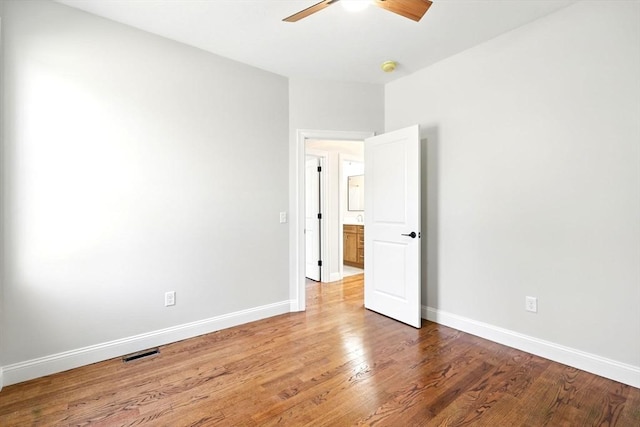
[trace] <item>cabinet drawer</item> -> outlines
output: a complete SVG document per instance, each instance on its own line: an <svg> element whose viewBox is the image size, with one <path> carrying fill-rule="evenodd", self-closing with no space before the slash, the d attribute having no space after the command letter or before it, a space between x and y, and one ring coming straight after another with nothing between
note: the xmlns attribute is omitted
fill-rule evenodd
<svg viewBox="0 0 640 427"><path fill-rule="evenodd" d="M357 233L360 226L356 225L349 225L345 224L343 227L343 231L346 233Z"/></svg>

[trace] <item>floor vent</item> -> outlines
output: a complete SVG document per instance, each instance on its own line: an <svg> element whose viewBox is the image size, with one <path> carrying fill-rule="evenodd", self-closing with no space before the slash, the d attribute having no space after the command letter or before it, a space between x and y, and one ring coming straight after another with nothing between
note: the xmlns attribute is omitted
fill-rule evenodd
<svg viewBox="0 0 640 427"><path fill-rule="evenodd" d="M158 348L152 348L154 349L149 349L127 355L122 358L123 362L125 363L156 355L160 353Z"/></svg>

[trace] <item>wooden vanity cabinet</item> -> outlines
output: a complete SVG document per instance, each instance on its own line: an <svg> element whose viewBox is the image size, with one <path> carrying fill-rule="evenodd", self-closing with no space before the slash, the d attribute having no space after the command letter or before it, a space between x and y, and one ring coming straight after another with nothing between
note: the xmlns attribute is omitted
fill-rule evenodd
<svg viewBox="0 0 640 427"><path fill-rule="evenodd" d="M345 224L343 230L343 263L355 267L364 268L364 225L349 225Z"/></svg>

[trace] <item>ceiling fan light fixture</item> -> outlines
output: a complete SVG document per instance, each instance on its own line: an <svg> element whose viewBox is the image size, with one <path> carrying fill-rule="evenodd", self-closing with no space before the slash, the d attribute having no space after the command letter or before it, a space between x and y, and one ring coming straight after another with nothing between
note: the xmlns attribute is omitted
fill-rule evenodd
<svg viewBox="0 0 640 427"><path fill-rule="evenodd" d="M397 67L397 63L394 61L386 61L381 64L381 66L382 70L387 73L393 72L396 68Z"/></svg>
<svg viewBox="0 0 640 427"><path fill-rule="evenodd" d="M350 12L358 12L362 11L368 7L372 0L341 0L340 3L344 9Z"/></svg>
<svg viewBox="0 0 640 427"><path fill-rule="evenodd" d="M321 1L294 14L283 19L286 22L296 22L328 7L338 2L342 3L345 9L350 10L353 6L358 10L362 10L372 3L378 7L409 19L418 22L426 12L432 4L432 0L321 0Z"/></svg>

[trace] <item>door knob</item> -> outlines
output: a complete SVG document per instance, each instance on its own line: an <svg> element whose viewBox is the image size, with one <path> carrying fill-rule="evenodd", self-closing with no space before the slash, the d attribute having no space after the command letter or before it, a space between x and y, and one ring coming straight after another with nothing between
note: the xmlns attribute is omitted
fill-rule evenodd
<svg viewBox="0 0 640 427"><path fill-rule="evenodd" d="M402 234L402 236L408 236L412 238L414 238L418 235L416 233L412 231L411 233L407 234Z"/></svg>

